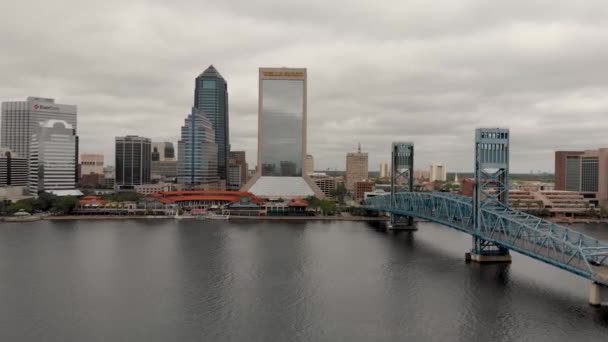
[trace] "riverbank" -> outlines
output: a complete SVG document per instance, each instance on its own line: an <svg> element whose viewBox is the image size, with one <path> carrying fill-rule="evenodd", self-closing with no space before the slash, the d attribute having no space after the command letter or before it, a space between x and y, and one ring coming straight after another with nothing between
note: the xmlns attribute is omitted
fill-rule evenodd
<svg viewBox="0 0 608 342"><path fill-rule="evenodd" d="M548 218L549 221L559 224L574 224L578 223L587 224L608 224L608 219L603 219L581 218L557 218L553 217L555 218Z"/></svg>
<svg viewBox="0 0 608 342"><path fill-rule="evenodd" d="M298 221L387 221L389 217L371 217L349 216L231 216L229 220L275 220ZM55 221L84 220L128 220L135 219L140 220L163 219L175 219L175 216L156 216L122 215L73 215L69 216L49 216L41 217L42 220ZM180 219L193 220L197 218L193 217L181 216ZM6 218L4 222L9 222Z"/></svg>

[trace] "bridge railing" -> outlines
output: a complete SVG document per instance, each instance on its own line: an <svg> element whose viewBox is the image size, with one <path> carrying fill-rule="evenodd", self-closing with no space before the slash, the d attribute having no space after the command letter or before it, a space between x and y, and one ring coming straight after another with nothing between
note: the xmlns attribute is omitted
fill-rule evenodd
<svg viewBox="0 0 608 342"><path fill-rule="evenodd" d="M592 237L560 225L501 205L483 206L479 231L475 231L473 227L472 208L472 198L446 193L421 193L409 192L395 194L395 206L391 206L390 196L379 196L366 200L365 207L370 210L382 211L421 218L449 226L494 243L589 278L593 277L593 266L608 266L608 245Z"/></svg>

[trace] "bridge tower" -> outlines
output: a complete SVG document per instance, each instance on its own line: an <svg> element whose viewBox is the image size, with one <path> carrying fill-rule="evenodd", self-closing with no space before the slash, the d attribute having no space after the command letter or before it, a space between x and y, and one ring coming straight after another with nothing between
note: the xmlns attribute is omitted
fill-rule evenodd
<svg viewBox="0 0 608 342"><path fill-rule="evenodd" d="M414 154L414 144L410 142L393 142L391 152L391 186L390 199L391 207L397 206L395 194L401 192L413 192ZM395 214L391 214L390 221L391 229L395 229L416 230L412 216L402 216Z"/></svg>
<svg viewBox="0 0 608 342"><path fill-rule="evenodd" d="M466 256L467 260L483 263L488 262L511 262L511 257L508 249L496 245L479 237L484 208L508 206L509 182L509 130L498 128L477 128L475 135L475 166L474 170L475 184L473 199L473 248Z"/></svg>

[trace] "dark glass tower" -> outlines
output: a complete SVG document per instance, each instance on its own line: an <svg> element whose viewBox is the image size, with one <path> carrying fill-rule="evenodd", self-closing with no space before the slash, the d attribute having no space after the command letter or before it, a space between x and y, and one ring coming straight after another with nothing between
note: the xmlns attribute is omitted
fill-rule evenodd
<svg viewBox="0 0 608 342"><path fill-rule="evenodd" d="M215 132L215 142L218 148L217 160L218 174L219 178L223 180L227 180L227 168L230 150L229 137L229 119L228 100L227 83L212 64L201 74L196 78L194 100L194 105L195 109L202 110L210 121Z"/></svg>

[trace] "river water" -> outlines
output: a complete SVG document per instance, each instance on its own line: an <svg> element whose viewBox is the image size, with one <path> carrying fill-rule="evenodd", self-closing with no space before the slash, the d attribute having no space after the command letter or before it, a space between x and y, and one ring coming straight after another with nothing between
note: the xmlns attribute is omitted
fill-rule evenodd
<svg viewBox="0 0 608 342"><path fill-rule="evenodd" d="M362 222L223 222L162 220L156 221L131 220L127 221L44 221L16 224L0 224L0 341L398 341L608 341L608 308L595 309L587 305L588 281L515 253L512 265L481 265L464 263L464 253L470 246L470 237L448 228L428 223L420 223L418 232L397 234L382 232ZM581 228L608 241L608 227L592 226Z"/></svg>

